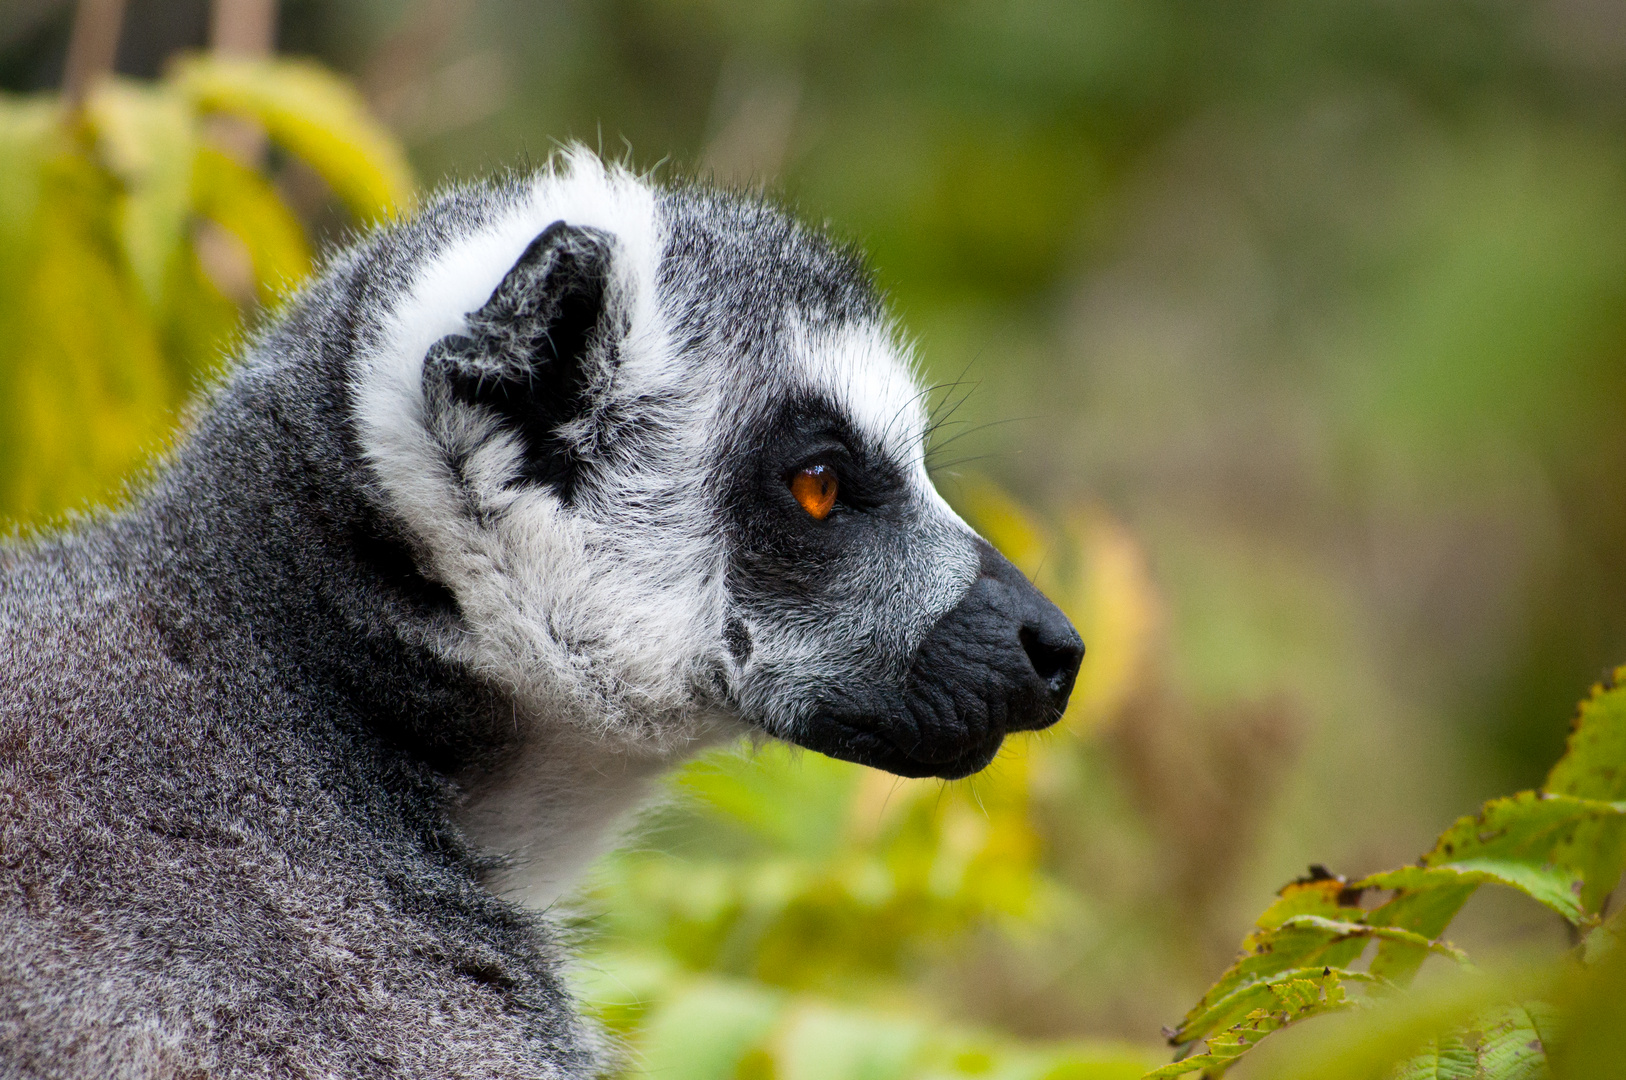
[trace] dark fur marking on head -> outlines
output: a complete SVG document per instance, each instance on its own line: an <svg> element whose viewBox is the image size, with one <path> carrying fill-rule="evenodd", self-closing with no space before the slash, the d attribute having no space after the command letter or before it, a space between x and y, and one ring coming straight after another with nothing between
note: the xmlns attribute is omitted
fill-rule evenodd
<svg viewBox="0 0 1626 1080"><path fill-rule="evenodd" d="M425 379L444 379L456 400L489 409L520 437L525 452L521 481L550 486L569 504L580 459L558 428L583 412L591 388L593 352L603 352L603 364L613 367L615 346L606 322L612 239L602 232L555 221L532 241L482 308L467 317L468 333L446 336L431 348L425 362Z"/></svg>
<svg viewBox="0 0 1626 1080"><path fill-rule="evenodd" d="M744 664L749 660L752 652L752 643L749 632L742 620L737 617L731 617L727 622L724 629L724 642L730 654L737 663Z"/></svg>

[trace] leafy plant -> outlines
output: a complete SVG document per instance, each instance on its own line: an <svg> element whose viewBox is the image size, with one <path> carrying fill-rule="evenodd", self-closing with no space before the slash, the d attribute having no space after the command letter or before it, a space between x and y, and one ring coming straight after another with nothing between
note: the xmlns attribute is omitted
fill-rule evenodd
<svg viewBox="0 0 1626 1080"><path fill-rule="evenodd" d="M579 989L608 1025L635 1044L634 1067L650 1075L704 1078L780 1076L892 1078L934 1076L1129 1078L1144 1072L1146 1057L1136 1049L1087 1043L1037 1046L967 1028L942 1015L917 983L919 973L980 930L1018 937L1069 912L1069 896L1038 867L1038 845L1028 813L1028 757L1012 754L975 786L896 781L873 771L775 746L711 755L682 772L674 785L685 802L667 815L659 845L625 849L603 863L587 904L603 912L585 926L593 944L579 975Z"/></svg>
<svg viewBox="0 0 1626 1080"><path fill-rule="evenodd" d="M387 217L412 201L412 181L399 147L371 118L349 85L315 66L288 61L196 57L180 61L157 85L113 79L101 82L78 112L54 97L0 97L0 391L8 405L0 416L0 516L34 521L112 494L112 485L164 444L178 409L239 333L244 304L273 304L312 269L311 247L300 220L278 192L270 171L231 154L214 132L221 116L262 125L277 152L304 162L324 180L358 221ZM224 248L224 258L246 261L246 296L229 297L205 263Z"/></svg>
<svg viewBox="0 0 1626 1080"><path fill-rule="evenodd" d="M1581 706L1565 752L1540 789L1490 801L1476 815L1459 819L1416 864L1350 881L1319 868L1283 889L1244 941L1237 959L1168 1036L1188 1056L1146 1074L1148 1080L1186 1075L1221 1076L1267 1035L1317 1015L1352 1010L1399 996L1431 954L1466 967L1468 959L1441 936L1477 888L1487 883L1519 891L1564 918L1579 939L1562 978L1554 977L1538 992L1475 1001L1459 1015L1441 1017L1415 1048L1401 1038L1382 1039L1398 1057L1385 1063L1398 1080L1449 1076L1509 1080L1549 1076L1549 1058L1565 1052L1565 1011L1554 1002L1587 1000L1574 987L1617 982L1619 918L1603 922L1604 907L1626 868L1626 689L1614 685L1626 672L1622 667ZM1371 908L1362 903L1374 892L1388 897Z"/></svg>

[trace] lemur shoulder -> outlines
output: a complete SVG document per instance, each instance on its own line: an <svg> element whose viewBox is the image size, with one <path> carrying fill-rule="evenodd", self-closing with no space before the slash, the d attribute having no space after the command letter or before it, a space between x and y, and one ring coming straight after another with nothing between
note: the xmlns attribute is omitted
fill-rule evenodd
<svg viewBox="0 0 1626 1080"><path fill-rule="evenodd" d="M760 201L683 184L661 185L573 150L536 175L452 191L340 253L246 349L126 508L0 551L0 1077L590 1077L598 1064L595 1036L570 1007L542 907L560 893L672 763L722 739L751 731L908 776L962 777L986 765L1008 732L1047 726L1063 710L1083 649L1069 622L936 495L924 466L925 410L909 357L858 259Z"/></svg>

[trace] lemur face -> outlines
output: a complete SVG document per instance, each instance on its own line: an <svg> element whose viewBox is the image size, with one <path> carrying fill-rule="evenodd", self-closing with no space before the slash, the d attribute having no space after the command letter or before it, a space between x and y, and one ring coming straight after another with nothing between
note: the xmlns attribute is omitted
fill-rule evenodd
<svg viewBox="0 0 1626 1080"><path fill-rule="evenodd" d="M824 753L910 776L962 777L989 763L1007 732L1046 727L1062 714L1084 649L1068 620L942 502L925 471L926 403L867 276L855 259L761 203L693 189L660 189L575 152L564 166L513 192L503 214L446 243L397 304L394 324L358 369L355 388L360 437L392 509L420 542L420 567L457 598L459 627L446 648L512 693L522 709L568 722L600 737L673 747L741 723Z"/></svg>

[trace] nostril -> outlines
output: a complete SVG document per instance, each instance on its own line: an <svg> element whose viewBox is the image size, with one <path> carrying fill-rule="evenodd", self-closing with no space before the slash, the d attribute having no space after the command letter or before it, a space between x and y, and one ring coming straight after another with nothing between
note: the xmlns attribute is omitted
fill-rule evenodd
<svg viewBox="0 0 1626 1080"><path fill-rule="evenodd" d="M1047 634L1044 628L1027 625L1019 630L1019 639L1036 673L1053 695L1060 696L1069 693L1084 653L1084 646L1074 632L1062 637Z"/></svg>

